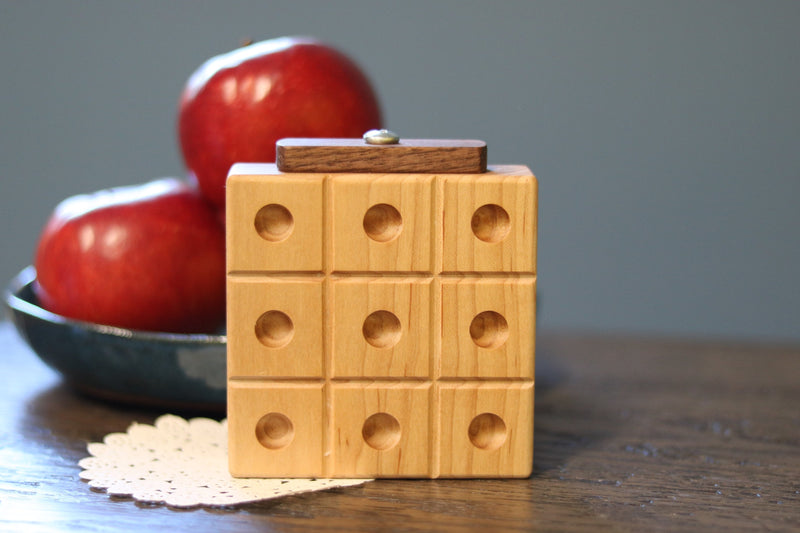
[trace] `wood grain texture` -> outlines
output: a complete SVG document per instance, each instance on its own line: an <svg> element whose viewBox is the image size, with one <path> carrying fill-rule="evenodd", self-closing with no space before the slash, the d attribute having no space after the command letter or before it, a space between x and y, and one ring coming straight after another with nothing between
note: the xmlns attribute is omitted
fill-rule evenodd
<svg viewBox="0 0 800 533"><path fill-rule="evenodd" d="M438 210L434 196L435 176L428 174L337 174L330 177L331 204L331 269L335 272L435 272L434 240L440 232L438 218L434 215Z"/></svg>
<svg viewBox="0 0 800 533"><path fill-rule="evenodd" d="M398 382L375 382L371 383L339 383L333 385L333 400L337 415L333 420L334 450L334 471L337 476L363 478L379 473L383 477L431 477L430 451L434 444L430 429L429 410L430 383Z"/></svg>
<svg viewBox="0 0 800 533"><path fill-rule="evenodd" d="M536 179L527 167L514 165L491 166L491 172L478 176L446 176L442 178L443 190L443 229L442 270L446 272L536 272L538 187Z"/></svg>
<svg viewBox="0 0 800 533"><path fill-rule="evenodd" d="M0 397L0 531L84 531L89 532L159 530L182 531L391 531L636 531L797 531L800 527L800 416L799 409L800 346L540 333L538 343L534 472L530 478L495 480L380 480L358 487L295 496L228 509L177 512L165 507L143 506L91 490L79 477L78 461L87 455L86 443L101 441L105 434L124 431L132 422L151 423L164 411L150 411L96 401L72 392L25 347L8 322L0 323L0 375L15 377L4 382Z"/></svg>
<svg viewBox="0 0 800 533"><path fill-rule="evenodd" d="M535 320L535 277L477 279L448 277L441 280L442 326L441 376L451 378L534 378L535 352L535 328L531 327Z"/></svg>
<svg viewBox="0 0 800 533"><path fill-rule="evenodd" d="M333 294L333 333L331 375L336 378L347 379L390 377L403 378L428 378L431 374L432 354L435 349L431 340L436 330L433 313L436 296L433 280L429 278L388 279L383 277L347 277L334 280L331 286Z"/></svg>
<svg viewBox="0 0 800 533"><path fill-rule="evenodd" d="M234 166L226 188L226 220L227 236L226 249L228 269L232 271L312 271L321 272L323 268L323 181L315 176L286 176L277 172L274 165L243 164ZM291 187L286 187L287 182L291 182Z"/></svg>
<svg viewBox="0 0 800 533"><path fill-rule="evenodd" d="M272 382L266 385L262 383L234 381L228 387L228 401L236 403L240 409L239 415L229 420L229 464L232 476L282 477L281 472L291 471L294 477L313 477L323 469L324 436L317 429L323 426L325 396L320 382L302 383ZM291 423L281 424L281 418L273 421L271 417L284 417ZM270 408L266 413L262 407L269 404Z"/></svg>
<svg viewBox="0 0 800 533"><path fill-rule="evenodd" d="M531 474L533 454L533 434L516 430L533 426L534 388L531 382L509 384L501 382L451 382L440 384L438 392L442 419L449 422L442 425L440 449L440 476L445 477L473 477L492 476L497 472L504 472L506 477L527 477Z"/></svg>
<svg viewBox="0 0 800 533"><path fill-rule="evenodd" d="M228 352L237 356L228 358L228 377L321 378L324 374L322 357L312 355L324 353L323 342L323 279L319 277L294 278L273 278L253 276L230 276L227 283L228 307L227 322Z"/></svg>
<svg viewBox="0 0 800 533"><path fill-rule="evenodd" d="M226 188L227 259L229 272L266 271L272 272L309 271L362 272L491 273L505 272L536 273L538 187L536 179L527 167L520 165L491 165L485 174L353 174L281 173L275 164L237 164L231 169ZM331 232L327 239L328 249L324 248L325 232Z"/></svg>
<svg viewBox="0 0 800 533"><path fill-rule="evenodd" d="M242 476L391 477L527 477L532 465L535 304L536 182L527 166L492 167L484 174L283 173L274 165L246 164L233 167L227 182L228 282L228 380L233 390L263 388L272 392L258 397L267 399L289 388L292 380L305 388L312 379L325 394L325 409L312 441L324 443L317 455L307 461L287 448L306 447L305 439L260 449L254 423L275 410L278 427L293 418L281 410L286 401L252 403L249 393L231 395L227 413L232 427L238 428L230 440L233 471ZM391 426L398 438L386 446L370 446L370 426L384 430ZM308 412L316 411L317 397L306 395ZM474 386L493 379L492 390ZM453 393L459 400L457 410L452 403Z"/></svg>
<svg viewBox="0 0 800 533"><path fill-rule="evenodd" d="M278 141L276 147L276 162L279 169L284 172L399 173L481 173L487 170L487 151L485 142L476 140L449 140L403 139L396 145L368 145L361 139L335 139L289 138Z"/></svg>

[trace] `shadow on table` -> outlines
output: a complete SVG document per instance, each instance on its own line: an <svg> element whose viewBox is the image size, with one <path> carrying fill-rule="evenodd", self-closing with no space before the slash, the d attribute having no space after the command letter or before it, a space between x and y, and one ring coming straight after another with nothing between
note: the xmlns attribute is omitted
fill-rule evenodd
<svg viewBox="0 0 800 533"><path fill-rule="evenodd" d="M571 457L601 445L616 431L614 417L603 412L603 408L587 390L583 381L576 380L574 373L563 360L569 359L563 351L569 347L545 340L537 344L537 358L534 425L534 478L554 471L563 470Z"/></svg>
<svg viewBox="0 0 800 533"><path fill-rule="evenodd" d="M108 433L125 431L132 422L151 423L158 416L159 412L97 400L85 396L63 382L59 382L35 394L25 404L25 408L18 420L18 430L27 438L41 444L49 444L59 448L63 446L85 448L87 442L100 441Z"/></svg>

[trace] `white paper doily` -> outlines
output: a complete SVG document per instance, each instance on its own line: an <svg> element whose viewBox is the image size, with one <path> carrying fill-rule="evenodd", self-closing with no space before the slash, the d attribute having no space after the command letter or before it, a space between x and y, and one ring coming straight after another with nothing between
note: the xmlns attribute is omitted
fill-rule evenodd
<svg viewBox="0 0 800 533"><path fill-rule="evenodd" d="M125 433L113 433L106 436L103 443L90 443L87 448L91 456L78 461L83 470L80 475L94 489L104 489L110 496L129 497L144 503L163 504L173 507L228 506L304 492L364 484L368 479L236 479L228 473L227 444L227 420L219 422L206 418L187 419L172 415L162 415L153 425L133 423Z"/></svg>

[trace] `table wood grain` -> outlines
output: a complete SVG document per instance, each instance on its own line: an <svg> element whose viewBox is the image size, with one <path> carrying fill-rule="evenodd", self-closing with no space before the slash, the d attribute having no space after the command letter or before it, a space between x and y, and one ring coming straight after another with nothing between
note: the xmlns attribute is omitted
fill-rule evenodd
<svg viewBox="0 0 800 533"><path fill-rule="evenodd" d="M538 335L534 475L524 480L380 480L358 487L305 494L223 510L178 511L162 506L146 506L91 490L79 477L78 461L87 455L86 446L111 432L124 431L133 422L151 423L161 413L100 402L72 392L28 350L6 321L0 329L0 531L106 531L110 530L295 531L453 531L476 530L499 531L562 530L568 531L793 530L800 529L800 346L690 341L560 333Z"/></svg>

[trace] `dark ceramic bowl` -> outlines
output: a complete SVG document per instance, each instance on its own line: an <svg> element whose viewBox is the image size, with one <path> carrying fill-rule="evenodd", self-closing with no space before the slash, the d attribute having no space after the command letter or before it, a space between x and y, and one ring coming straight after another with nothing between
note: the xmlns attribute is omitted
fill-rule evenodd
<svg viewBox="0 0 800 533"><path fill-rule="evenodd" d="M161 408L220 412L224 410L226 398L226 339L225 335L180 334L138 331L77 321L52 313L40 307L31 286L36 274L32 266L19 273L10 283L5 293L5 300L19 334L45 363L62 375L67 384L86 394L112 401Z"/></svg>

